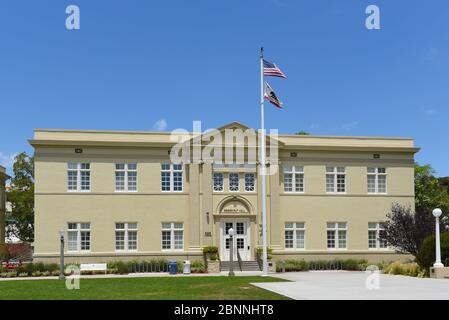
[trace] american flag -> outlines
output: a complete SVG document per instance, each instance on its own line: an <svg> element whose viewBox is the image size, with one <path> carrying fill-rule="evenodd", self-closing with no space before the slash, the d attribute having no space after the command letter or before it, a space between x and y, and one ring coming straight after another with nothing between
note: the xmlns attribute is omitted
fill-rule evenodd
<svg viewBox="0 0 449 320"><path fill-rule="evenodd" d="M264 70L263 71L265 76L272 76L284 78L287 78L283 72L273 63L269 62L264 59L263 62L263 66Z"/></svg>

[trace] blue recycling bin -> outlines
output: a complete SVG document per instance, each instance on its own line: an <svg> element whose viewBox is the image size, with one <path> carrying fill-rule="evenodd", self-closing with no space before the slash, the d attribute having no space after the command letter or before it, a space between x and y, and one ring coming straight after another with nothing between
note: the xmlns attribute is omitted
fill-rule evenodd
<svg viewBox="0 0 449 320"><path fill-rule="evenodd" d="M171 275L176 275L177 273L177 265L176 261L170 261L168 265L169 273Z"/></svg>

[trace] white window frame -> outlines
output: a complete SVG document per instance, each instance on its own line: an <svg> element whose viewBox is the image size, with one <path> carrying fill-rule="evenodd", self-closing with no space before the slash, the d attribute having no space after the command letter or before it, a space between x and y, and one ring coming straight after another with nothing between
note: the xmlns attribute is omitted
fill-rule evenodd
<svg viewBox="0 0 449 320"><path fill-rule="evenodd" d="M138 190L138 172L137 163L116 163L115 166L115 192L137 192ZM117 173L120 172L124 172L124 189L122 190L118 190L117 187ZM129 177L129 172L135 172L136 174L136 189L134 190L130 190L129 188L130 184ZM117 169L118 164L119 165L123 165L125 169ZM136 169L129 169L129 165L135 165Z"/></svg>
<svg viewBox="0 0 449 320"><path fill-rule="evenodd" d="M287 193L305 193L305 183L304 166L288 165L284 165L283 170L283 178L284 192ZM291 185L291 190L287 190L285 182L285 178L287 174L291 174L292 178ZM297 175L301 180L302 178L302 190L296 186L296 181Z"/></svg>
<svg viewBox="0 0 449 320"><path fill-rule="evenodd" d="M339 221L341 222L327 222L326 229L326 244L327 250L334 251L343 251L348 249L348 224L347 222L343 222ZM335 240L334 238L335 243L335 247L331 248L329 246L328 242L329 240L328 235L328 231L334 231L335 233ZM339 246L340 239L339 235L339 231L345 231L345 246L346 247L342 248ZM329 224L334 224L334 227L329 227ZM340 224L344 224L344 227L340 227Z"/></svg>
<svg viewBox="0 0 449 320"><path fill-rule="evenodd" d="M245 192L253 193L256 192L256 174L254 173L244 173L244 180L245 185L244 188ZM247 177L247 176L251 175L253 180L252 190L248 190Z"/></svg>
<svg viewBox="0 0 449 320"><path fill-rule="evenodd" d="M306 250L306 229L305 222L285 222L284 225L284 248L285 250L298 251L302 251ZM292 242L293 240L293 247L289 249L286 245L285 232L287 231L293 231L293 237ZM297 245L297 231L303 231L304 237L304 245L302 248L298 248ZM287 224L293 224L293 226L291 227L287 227Z"/></svg>
<svg viewBox="0 0 449 320"><path fill-rule="evenodd" d="M181 252L184 251L185 244L185 240L184 223L182 222L162 222L161 225L161 251L177 251ZM182 231L182 248L178 249L175 248L175 231ZM163 248L163 232L165 231L169 231L170 233L170 247L169 249L165 248ZM181 224L183 228L175 228L175 224ZM164 228L164 224L170 224L170 228Z"/></svg>
<svg viewBox="0 0 449 320"><path fill-rule="evenodd" d="M387 169L384 167L368 167L367 170L367 193L370 194L387 194L388 192L388 184ZM385 191L383 192L379 192L379 176L384 176L385 178ZM374 192L369 190L369 178L370 176L374 176L375 191ZM384 172L379 172L380 170L378 169L383 169ZM375 172L369 172L371 168Z"/></svg>
<svg viewBox="0 0 449 320"><path fill-rule="evenodd" d="M139 236L138 227L138 223L136 222L116 222L115 225L115 251L118 252L137 252L138 250L138 234ZM129 249L129 232L133 232L135 231L136 233L136 249ZM124 232L124 249L117 249L117 232ZM117 228L117 224L124 224L124 228L123 229L119 228ZM136 224L136 228L131 228L128 226L132 224Z"/></svg>
<svg viewBox="0 0 449 320"><path fill-rule="evenodd" d="M228 175L228 188L229 192L239 192L240 190L240 174L237 172L230 172ZM237 180L237 190L231 190L231 175L237 175L238 179Z"/></svg>
<svg viewBox="0 0 449 320"><path fill-rule="evenodd" d="M368 222L368 249L371 250L388 250L388 246L385 244L384 248L380 246L381 242L382 242L380 239L380 232L384 230L385 229L381 227L382 222ZM370 231L375 231L376 235L376 247L372 248L371 246L370 248L370 239L369 235ZM370 227L370 224L375 224L375 227Z"/></svg>
<svg viewBox="0 0 449 320"><path fill-rule="evenodd" d="M346 194L347 192L347 180L346 167L342 166L326 166L326 179L325 183L326 193L331 194ZM343 174L344 178L344 191L338 191L338 176ZM328 185L327 181L329 175L333 177L333 186L332 191L328 191ZM332 167L332 171L328 170ZM342 169L344 170L339 170Z"/></svg>
<svg viewBox="0 0 449 320"><path fill-rule="evenodd" d="M91 223L89 222L68 222L67 225L67 252L72 253L86 253L91 251L92 245L92 232ZM75 250L69 250L69 248L68 244L69 238L68 234L72 232L76 232L77 236L77 240L76 241L77 245L77 249ZM81 233L83 232L89 232L89 250L86 250L81 248ZM76 224L76 229L69 229L69 224ZM80 228L82 224L89 224L89 228L88 229L84 228Z"/></svg>
<svg viewBox="0 0 449 320"><path fill-rule="evenodd" d="M214 172L212 176L213 192L224 192L224 173L220 172ZM215 177L216 175L221 177L221 189L219 190L215 188L216 186L215 181Z"/></svg>
<svg viewBox="0 0 449 320"><path fill-rule="evenodd" d="M160 172L161 172L160 178L161 184L161 192L175 192L179 193L183 192L184 188L184 169L183 165L179 164L163 163L161 163L161 168ZM162 172L169 172L169 176L170 182L169 190L163 190L162 181ZM175 185L174 184L174 174L177 173L181 173L181 190L174 190ZM164 164L165 165L169 165L169 169L163 169ZM176 169L179 165L181 169Z"/></svg>
<svg viewBox="0 0 449 320"><path fill-rule="evenodd" d="M67 191L70 192L90 192L92 187L91 167L91 163L79 162L69 162L67 165ZM82 190L81 187L81 172L89 172L89 189ZM69 189L69 172L76 172L76 189ZM82 165L88 165L89 169L86 169L82 168ZM70 168L70 165L76 165L76 169Z"/></svg>

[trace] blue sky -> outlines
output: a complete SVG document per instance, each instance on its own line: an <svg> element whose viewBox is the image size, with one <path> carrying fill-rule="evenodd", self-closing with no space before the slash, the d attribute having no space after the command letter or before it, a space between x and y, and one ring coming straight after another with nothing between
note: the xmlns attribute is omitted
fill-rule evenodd
<svg viewBox="0 0 449 320"><path fill-rule="evenodd" d="M192 120L202 120L205 128L215 127L237 120L255 128L259 127L259 46L264 45L268 59L276 62L288 76L288 80L274 79L270 82L286 106L283 111L267 105L267 128L279 128L281 133L293 133L302 129L318 135L361 135L414 137L422 150L417 156L418 162L431 164L441 176L449 175L449 146L447 129L449 116L449 2L445 0L416 1L346 0L247 0L136 1L76 0L0 1L0 7L0 164L11 166L10 157L19 151L33 152L26 140L32 137L34 128L145 130L182 128L191 129ZM81 30L69 31L65 29L65 8L70 4L79 5L81 12ZM381 30L366 30L365 25L365 8L370 4L378 5L381 13Z"/></svg>

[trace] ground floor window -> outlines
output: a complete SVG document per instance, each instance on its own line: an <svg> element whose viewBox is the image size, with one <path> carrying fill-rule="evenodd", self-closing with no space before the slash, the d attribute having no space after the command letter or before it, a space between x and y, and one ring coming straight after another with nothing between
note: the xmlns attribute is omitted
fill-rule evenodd
<svg viewBox="0 0 449 320"><path fill-rule="evenodd" d="M346 249L347 247L347 223L345 222L331 222L327 223L327 248L330 249Z"/></svg>
<svg viewBox="0 0 449 320"><path fill-rule="evenodd" d="M68 251L75 252L86 251L90 251L91 245L91 236L90 223L68 223L68 230L67 235L68 239L67 244L68 242Z"/></svg>
<svg viewBox="0 0 449 320"><path fill-rule="evenodd" d="M369 222L368 225L368 245L369 249L382 249L387 248L387 245L385 241L380 239L380 237L384 231L382 227L380 222Z"/></svg>
<svg viewBox="0 0 449 320"><path fill-rule="evenodd" d="M137 223L115 223L115 235L116 251L137 251Z"/></svg>
<svg viewBox="0 0 449 320"><path fill-rule="evenodd" d="M285 248L288 249L304 249L305 247L305 223L303 222L286 222L285 225L284 236L285 234Z"/></svg>
<svg viewBox="0 0 449 320"><path fill-rule="evenodd" d="M175 222L162 222L162 232L161 236L162 242L162 250L182 250L184 247L184 234L183 223Z"/></svg>

